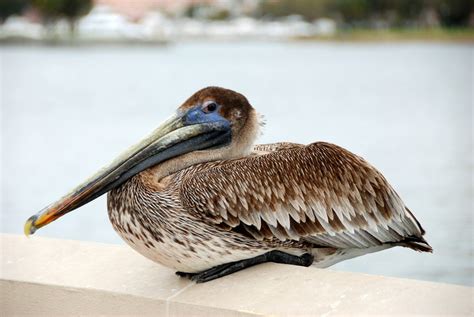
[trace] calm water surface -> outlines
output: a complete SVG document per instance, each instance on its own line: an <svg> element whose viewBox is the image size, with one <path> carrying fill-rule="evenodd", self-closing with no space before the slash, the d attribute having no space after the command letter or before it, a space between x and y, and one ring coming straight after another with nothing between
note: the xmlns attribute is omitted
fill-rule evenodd
<svg viewBox="0 0 474 317"><path fill-rule="evenodd" d="M473 285L472 124L473 46L440 44L222 43L188 43L163 47L123 48L1 47L1 174L1 231L21 234L25 219L69 190L119 153L154 128L194 91L208 85L219 85L243 92L268 121L260 142L291 141L305 143L321 140L337 143L366 158L385 175L427 230L427 239L435 249L435 254L419 254L403 248L396 248L344 262L333 269ZM123 243L108 222L105 201L103 197L38 231L37 235L113 243Z"/></svg>

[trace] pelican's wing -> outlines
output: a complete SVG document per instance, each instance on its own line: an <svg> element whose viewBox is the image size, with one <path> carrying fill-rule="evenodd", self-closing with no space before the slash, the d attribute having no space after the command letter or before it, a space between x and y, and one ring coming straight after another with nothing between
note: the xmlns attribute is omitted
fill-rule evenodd
<svg viewBox="0 0 474 317"><path fill-rule="evenodd" d="M305 146L295 144L257 145L255 151L267 152L237 160L212 163L186 176L182 182L180 194L184 205L190 210L217 224L227 225L231 228L242 227L256 239L277 238L281 240L304 240L322 246L342 248L363 248L388 243L400 243L404 245L425 251L431 249L421 236L425 233L418 222L383 176L373 167L360 157L335 145L320 142Z"/></svg>

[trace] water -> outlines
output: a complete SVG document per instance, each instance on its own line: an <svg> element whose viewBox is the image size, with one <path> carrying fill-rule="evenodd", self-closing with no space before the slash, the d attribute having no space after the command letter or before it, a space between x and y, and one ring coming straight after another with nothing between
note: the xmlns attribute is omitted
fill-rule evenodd
<svg viewBox="0 0 474 317"><path fill-rule="evenodd" d="M332 269L364 272L419 279L473 285L472 126L473 46L448 44L365 44L301 43L186 43L163 47L80 47L1 47L2 101L2 136L1 231L21 234L25 219L72 188L160 123L194 91L208 85L219 85L243 92L268 121L261 142L291 141L305 143L321 140L337 143L366 158L386 176L428 232L426 238L436 250L434 254L419 254L403 248L396 248L345 262ZM104 197L38 231L37 235L113 243L122 243L108 221Z"/></svg>

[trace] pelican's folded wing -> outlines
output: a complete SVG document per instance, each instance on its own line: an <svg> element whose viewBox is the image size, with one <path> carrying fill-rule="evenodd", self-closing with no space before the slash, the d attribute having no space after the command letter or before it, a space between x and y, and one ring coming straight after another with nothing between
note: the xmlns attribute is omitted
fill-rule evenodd
<svg viewBox="0 0 474 317"><path fill-rule="evenodd" d="M256 239L304 240L322 246L342 248L364 248L387 243L397 243L423 251L431 251L430 247L423 239L424 230L383 176L373 167L360 157L336 145L320 142L304 146L293 144L255 146L255 150L268 152L236 160L213 163L193 174L189 174L184 178L180 193L183 203L188 209L217 224L227 225L231 228L242 227Z"/></svg>

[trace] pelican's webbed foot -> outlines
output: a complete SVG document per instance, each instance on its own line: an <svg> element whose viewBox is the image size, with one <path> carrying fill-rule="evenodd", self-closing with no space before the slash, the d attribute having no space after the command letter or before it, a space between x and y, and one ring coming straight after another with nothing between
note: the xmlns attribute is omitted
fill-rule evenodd
<svg viewBox="0 0 474 317"><path fill-rule="evenodd" d="M175 272L178 276L187 278L198 283L202 283L210 281L236 272L258 264L269 262L302 266L310 266L313 262L314 258L310 253L306 253L301 256L296 256L280 251L275 250L256 257L235 262L228 263L220 265L199 273L193 273Z"/></svg>
<svg viewBox="0 0 474 317"><path fill-rule="evenodd" d="M178 271L174 273L176 274L176 275L183 278L192 279L192 277L200 273L189 273Z"/></svg>

